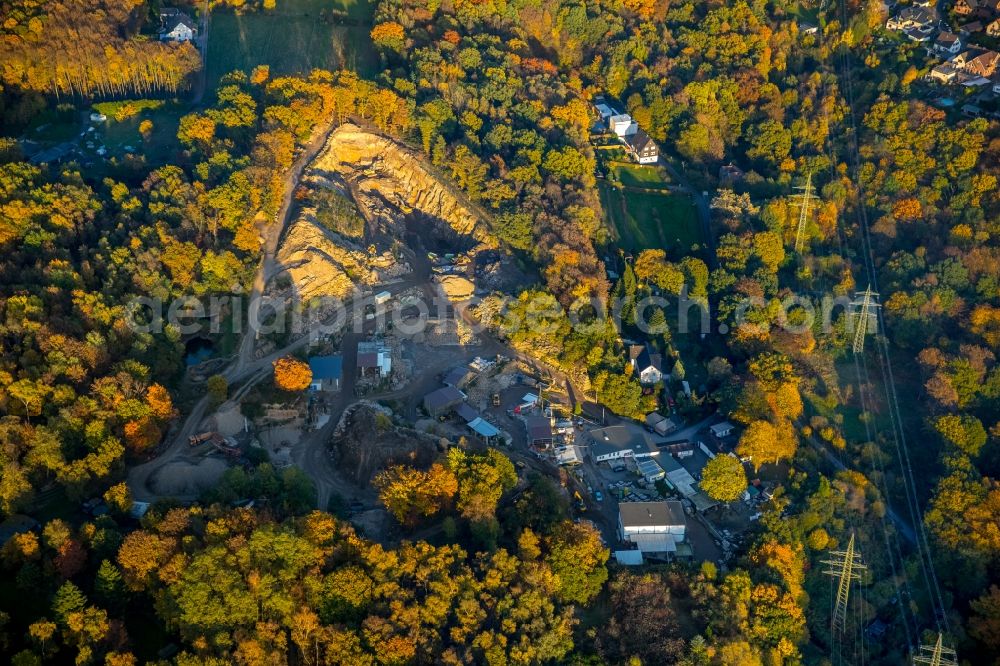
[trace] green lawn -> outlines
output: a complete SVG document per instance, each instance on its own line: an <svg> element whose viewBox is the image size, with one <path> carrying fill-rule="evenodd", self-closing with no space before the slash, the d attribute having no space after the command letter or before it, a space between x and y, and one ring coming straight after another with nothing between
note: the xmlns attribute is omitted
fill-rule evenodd
<svg viewBox="0 0 1000 666"><path fill-rule="evenodd" d="M666 189L667 183L659 169L653 166L649 166L630 164L614 164L609 169L616 174L617 180L627 187L638 187L652 189Z"/></svg>
<svg viewBox="0 0 1000 666"><path fill-rule="evenodd" d="M653 190L639 191L632 189L624 190L602 181L600 185L601 202L608 218L615 239L621 248L633 252L648 248L679 249L684 253L701 242L699 226L694 205L686 195L661 192Z"/></svg>
<svg viewBox="0 0 1000 666"><path fill-rule="evenodd" d="M161 108L144 110L137 115L119 122L110 117L103 125L103 143L112 154L123 151L125 146L131 146L144 154L150 163L159 164L167 161L177 149L176 136L180 118L188 111L187 105L179 101L167 101ZM154 125L148 140L144 140L139 131L139 125L144 120L150 120Z"/></svg>
<svg viewBox="0 0 1000 666"><path fill-rule="evenodd" d="M252 13L240 16L224 9L213 13L210 24L207 63L207 82L209 89L214 88L223 75L237 69L247 71L258 65L268 64L273 74L307 73L316 68L333 70L343 67L353 69L363 76L371 76L378 70L379 60L369 37L374 6L371 0L283 0L275 10Z"/></svg>

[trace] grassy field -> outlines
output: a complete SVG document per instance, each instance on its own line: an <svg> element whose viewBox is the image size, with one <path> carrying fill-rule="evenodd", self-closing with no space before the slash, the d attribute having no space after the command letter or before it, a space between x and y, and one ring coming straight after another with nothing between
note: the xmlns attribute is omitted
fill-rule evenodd
<svg viewBox="0 0 1000 666"><path fill-rule="evenodd" d="M616 175L618 181L629 187L638 187L652 189L666 189L668 184L663 175L658 169L652 166L646 166L626 163L610 165L610 171Z"/></svg>
<svg viewBox="0 0 1000 666"><path fill-rule="evenodd" d="M379 68L379 61L369 37L374 6L370 0L282 0L276 10L239 16L231 12L222 10L213 13L210 26L207 62L207 86L212 90L224 74L237 69L248 71L257 65L268 64L273 74L306 73L315 68L334 69L344 67L353 69L363 76L372 76Z"/></svg>
<svg viewBox="0 0 1000 666"><path fill-rule="evenodd" d="M600 185L601 199L615 238L621 248L633 252L649 248L680 249L683 253L701 242L697 216L693 203L686 195L674 194L654 190L640 191L633 189L623 190L602 181Z"/></svg>
<svg viewBox="0 0 1000 666"><path fill-rule="evenodd" d="M128 145L141 151L152 164L168 161L177 147L176 135L180 119L188 110L185 104L178 102L168 102L158 109L145 110L137 115L119 122L109 117L104 126L104 138L103 142L112 154L121 151ZM150 120L153 124L153 129L148 140L144 140L139 132L139 125L144 120Z"/></svg>

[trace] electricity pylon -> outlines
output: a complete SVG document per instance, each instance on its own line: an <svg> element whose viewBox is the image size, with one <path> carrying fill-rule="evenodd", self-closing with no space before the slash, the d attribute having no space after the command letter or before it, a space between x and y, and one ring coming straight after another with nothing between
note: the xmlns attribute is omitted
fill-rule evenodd
<svg viewBox="0 0 1000 666"><path fill-rule="evenodd" d="M863 353L864 347L865 337L868 331L868 321L874 317L876 308L880 307L878 303L873 300L878 298L879 294L871 290L870 284L864 292L856 292L857 299L853 305L860 308L860 312L856 313L855 318L855 325L853 345L853 350L855 354ZM875 320L876 326L871 327L873 332L877 329L877 319Z"/></svg>
<svg viewBox="0 0 1000 666"><path fill-rule="evenodd" d="M920 654L913 657L913 664L928 664L932 666L957 666L957 654L954 649L944 646L942 634L939 633L936 643L932 646L926 645L920 645L919 650Z"/></svg>
<svg viewBox="0 0 1000 666"><path fill-rule="evenodd" d="M804 234L811 210L812 200L812 196L811 171L807 176L807 181L805 186L794 187L794 189L803 191L798 195L794 196L799 199L800 212L796 235L795 246L795 251L801 254L804 244Z"/></svg>
<svg viewBox="0 0 1000 666"><path fill-rule="evenodd" d="M833 629L843 631L845 627L850 585L853 580L860 580L860 572L868 568L861 563L860 554L855 552L855 537L852 533L846 550L829 552L830 558L821 562L829 567L824 573L839 579L836 604L832 620Z"/></svg>

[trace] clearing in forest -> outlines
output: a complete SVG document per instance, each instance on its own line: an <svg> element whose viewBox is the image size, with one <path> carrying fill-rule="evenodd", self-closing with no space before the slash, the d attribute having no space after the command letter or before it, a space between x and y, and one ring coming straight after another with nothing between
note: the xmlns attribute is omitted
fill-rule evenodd
<svg viewBox="0 0 1000 666"><path fill-rule="evenodd" d="M600 182L599 187L603 207L614 239L619 247L627 251L636 252L650 248L678 249L684 254L693 246L701 242L699 226L696 211L690 197L684 194L666 191L667 185L656 168L637 166L612 166L620 184L607 181Z"/></svg>
<svg viewBox="0 0 1000 666"><path fill-rule="evenodd" d="M211 18L207 59L207 81L209 88L214 88L222 76L233 70L249 71L258 65L270 65L272 75L305 74L314 69L350 68L366 78L378 69L379 60L370 39L374 4L369 0L281 0L276 9L239 15L225 9L214 12Z"/></svg>

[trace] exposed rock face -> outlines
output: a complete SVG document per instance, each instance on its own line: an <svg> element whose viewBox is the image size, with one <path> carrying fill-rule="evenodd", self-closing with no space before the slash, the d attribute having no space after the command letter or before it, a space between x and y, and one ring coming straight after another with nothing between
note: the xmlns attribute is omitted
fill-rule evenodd
<svg viewBox="0 0 1000 666"><path fill-rule="evenodd" d="M388 139L371 133L351 124L345 124L332 133L325 147L310 168L320 176L337 176L348 183L359 209L377 230L397 237L401 235L401 225L405 216L414 215L419 223L429 225L428 231L452 242L467 238L466 245L482 245L496 248L496 242L476 213L460 200L461 196L455 189L439 180L426 169L421 159L413 155L404 147Z"/></svg>
<svg viewBox="0 0 1000 666"><path fill-rule="evenodd" d="M420 158L413 155L403 146L351 124L345 124L331 134L325 147L309 167L303 178L303 187L347 189L367 223L368 232L366 242L377 241L379 236L401 240L405 234L407 221L412 225L427 225L418 232L423 238L435 237L458 247L496 248L497 244L475 212L460 200L461 195L428 171ZM409 265L397 263L391 253L375 253L325 228L317 222L315 210L306 207L286 232L276 257L284 272L291 278L296 298L306 301L319 297L345 298L355 289L392 282L410 271Z"/></svg>
<svg viewBox="0 0 1000 666"><path fill-rule="evenodd" d="M346 240L335 235L319 226L307 210L288 229L276 257L293 282L297 297L303 301L326 296L341 298L348 296L354 288L378 283L380 277L366 253Z"/></svg>

